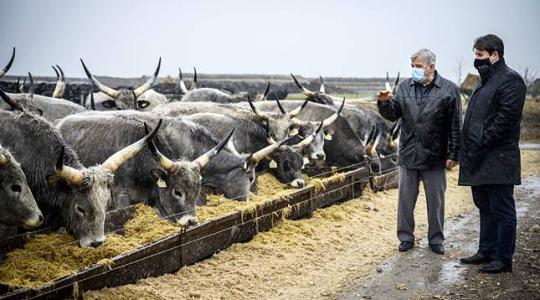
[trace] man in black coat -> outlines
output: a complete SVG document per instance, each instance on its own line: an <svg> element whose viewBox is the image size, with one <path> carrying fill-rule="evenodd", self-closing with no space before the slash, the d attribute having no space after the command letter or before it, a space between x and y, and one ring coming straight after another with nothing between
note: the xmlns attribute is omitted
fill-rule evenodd
<svg viewBox="0 0 540 300"><path fill-rule="evenodd" d="M505 64L503 41L494 34L478 37L474 42L475 66L479 72L481 80L469 99L464 122L461 147L461 166L458 184L471 186L473 199L480 212L480 232L479 247L477 253L460 261L467 264L485 264L479 271L489 273L512 272L512 258L515 249L516 229L516 214L513 193L514 185L520 185L520 152L519 147L520 125L526 93L526 87L520 75Z"/></svg>
<svg viewBox="0 0 540 300"><path fill-rule="evenodd" d="M391 95L389 91L381 91L378 95L378 107L382 116L391 121L401 118L402 122L400 137L398 163L399 167L399 184L397 232L400 242L399 251L406 251L414 247L414 210L419 191L419 182L423 181L426 197L428 216L428 240L431 250L439 254L444 254L443 242L444 238L443 230L444 224L444 195L446 187L446 179L445 168L452 169L457 163L459 156L459 148L461 117L461 103L459 89L455 84L439 75L435 68L436 57L433 52L427 49L422 49L411 55L412 78L403 81L398 87L395 95Z"/></svg>

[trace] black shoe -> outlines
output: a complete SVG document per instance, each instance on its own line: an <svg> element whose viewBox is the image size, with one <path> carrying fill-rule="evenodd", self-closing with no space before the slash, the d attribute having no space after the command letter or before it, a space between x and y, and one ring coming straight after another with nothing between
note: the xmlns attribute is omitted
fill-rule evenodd
<svg viewBox="0 0 540 300"><path fill-rule="evenodd" d="M438 254L444 254L445 250L444 252L444 246L441 244L431 244L429 245L432 251Z"/></svg>
<svg viewBox="0 0 540 300"><path fill-rule="evenodd" d="M496 259L490 262L491 263L486 264L480 268L480 272L485 273L497 273L508 272L512 272L512 265L510 264L506 264L500 260Z"/></svg>
<svg viewBox="0 0 540 300"><path fill-rule="evenodd" d="M493 259L491 256L482 254L481 253L477 253L469 257L463 258L460 259L460 262L466 264L471 264L476 265L484 263L488 263L492 261Z"/></svg>
<svg viewBox="0 0 540 300"><path fill-rule="evenodd" d="M400 252L404 252L409 250L413 248L414 244L413 242L412 242L405 241L401 242L399 246L399 250Z"/></svg>

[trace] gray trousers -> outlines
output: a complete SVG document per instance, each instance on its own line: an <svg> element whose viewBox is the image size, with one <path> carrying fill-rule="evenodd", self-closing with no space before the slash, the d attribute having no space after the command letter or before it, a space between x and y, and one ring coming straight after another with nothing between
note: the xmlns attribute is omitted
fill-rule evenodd
<svg viewBox="0 0 540 300"><path fill-rule="evenodd" d="M430 245L443 244L444 238L443 230L444 226L444 197L446 186L446 169L423 170L413 169L409 169L399 166L399 179L398 213L397 232L398 238L401 242L405 241L414 242L414 230L415 226L414 217L414 211L419 192L419 185L421 179L423 181L427 204L428 227L428 240Z"/></svg>

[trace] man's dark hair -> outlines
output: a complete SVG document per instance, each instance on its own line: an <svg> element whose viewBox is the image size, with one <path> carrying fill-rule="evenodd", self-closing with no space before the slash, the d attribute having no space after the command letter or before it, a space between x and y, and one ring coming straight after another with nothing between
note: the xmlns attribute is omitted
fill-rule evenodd
<svg viewBox="0 0 540 300"><path fill-rule="evenodd" d="M493 34L486 34L488 35L481 36L477 38L474 42L473 50L474 49L476 49L482 51L486 51L491 55L496 50L501 58L504 56L504 45L502 39L501 39L497 36Z"/></svg>

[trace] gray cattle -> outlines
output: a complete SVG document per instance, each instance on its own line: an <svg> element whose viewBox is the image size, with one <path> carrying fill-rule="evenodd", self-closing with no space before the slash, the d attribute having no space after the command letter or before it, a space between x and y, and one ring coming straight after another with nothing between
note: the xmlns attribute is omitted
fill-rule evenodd
<svg viewBox="0 0 540 300"><path fill-rule="evenodd" d="M343 99L341 105L337 111L323 119L322 124L323 131L316 135L312 142L303 150L304 156L307 156L310 161L320 163L326 159L326 155L324 151L324 140L330 138L331 129L330 127L337 119L340 115L345 103L345 99ZM261 111L267 112L269 111L278 112L284 115L287 114L287 110L281 105L281 101L277 100L275 103L267 101L263 102L258 102L254 105L255 110ZM309 136L316 131L315 122L301 120L297 118L294 122L299 125L298 130L299 135L304 136ZM289 109L294 109L295 105L287 105ZM238 106L246 107L246 104L239 103Z"/></svg>
<svg viewBox="0 0 540 300"><path fill-rule="evenodd" d="M16 51L15 47L13 47L12 54L12 55L9 61L6 66L3 67L0 71L0 78L2 77L8 72L12 65L14 60Z"/></svg>
<svg viewBox="0 0 540 300"><path fill-rule="evenodd" d="M356 128L349 122L349 117L350 113L347 113L351 107L345 104L340 114L329 126L325 127L325 134L324 151L326 154L326 162L331 165L343 167L357 166L376 158L376 152L367 149L373 149L373 146L378 146L375 139L372 134L373 128L368 126L363 127L368 133L367 137L363 135L364 131L358 132ZM299 120L312 121L324 119L337 114L336 107L314 103L310 103L304 110L296 116ZM268 102L259 102L254 104L258 109L268 111L281 111L276 103ZM300 101L290 101L281 101L281 105L286 109L296 107ZM379 137L377 143L381 142Z"/></svg>
<svg viewBox="0 0 540 300"><path fill-rule="evenodd" d="M114 208L124 207L139 202L144 202L156 208L162 217L173 220L184 227L196 223L195 202L200 199L201 185L201 177L226 176L229 171L211 162L214 157L224 160L236 160L232 154L220 152L230 136L219 142L205 129L193 123L171 118L164 118L160 132L155 139L155 147L174 157L180 158L174 163L160 165L161 159L154 159L150 150L145 150L139 155L119 168L112 187ZM160 121L149 114L126 111L120 112L93 112L70 116L59 121L56 126L62 133L66 141L74 147L84 164L95 164L115 151L120 145L136 140L144 128L145 123L154 125ZM238 182L250 176L242 172L240 178L229 178ZM219 192L237 196L233 191L220 189ZM154 156L159 156L158 151L154 150ZM250 183L245 187L249 190Z"/></svg>
<svg viewBox="0 0 540 300"><path fill-rule="evenodd" d="M251 109L244 108L236 105L228 104L222 104L210 102L172 102L161 105L155 108L152 112L162 116L176 117L189 115L197 113L204 113L209 112L227 115L239 119L246 119L256 124L260 127L267 129L271 138L275 140L281 140L285 139L303 127L311 127L310 132L316 131L319 122L311 122L307 123L299 120L295 116L302 111L308 102L306 101L285 113L280 112L276 113L259 111L252 105L250 105ZM248 103L252 103L250 100Z"/></svg>
<svg viewBox="0 0 540 300"><path fill-rule="evenodd" d="M0 89L0 97L7 102L14 111L0 111L0 142L5 147L9 148L12 154L21 164L22 169L27 177L30 188L40 208L46 217L46 222L51 225L65 226L67 230L73 234L81 246L98 246L105 241L104 228L106 207L111 197L111 191L109 186L112 182L115 171L125 162L138 153L156 133L156 130L135 143L115 153L100 164L87 168L82 165L77 155L69 145L65 142L60 133L51 123L36 114L28 112Z"/></svg>
<svg viewBox="0 0 540 300"><path fill-rule="evenodd" d="M252 153L268 146L268 144L275 144L275 141L269 137L266 129L248 119L236 118L226 115L211 113L199 113L183 117L183 120L192 121L205 127L217 136L222 137L226 136L229 128L236 128L236 135L232 141L235 149L242 153ZM271 161L266 161L257 169L261 171L267 168L282 182L298 188L304 186L304 182L301 177L301 173L304 163L302 152L311 142L318 133L318 131L312 134L309 138L292 146L284 145L280 147L267 158Z"/></svg>
<svg viewBox="0 0 540 300"><path fill-rule="evenodd" d="M30 84L28 93L8 94L11 99L26 109L42 116L50 122L68 115L85 111L86 109L79 105L69 101L59 101L58 99L34 94L34 83L31 74L29 73ZM0 109L8 109L11 107L6 103L0 101Z"/></svg>
<svg viewBox="0 0 540 300"><path fill-rule="evenodd" d="M35 228L41 225L44 219L40 210L28 185L26 177L19 164L7 149L4 149L0 144L0 227L5 226L21 226L27 229Z"/></svg>
<svg viewBox="0 0 540 300"><path fill-rule="evenodd" d="M137 99L150 89L156 81L158 76L161 64L161 58L160 58L153 76L147 80L144 84L132 90L126 89L122 89L118 90L108 87L100 82L93 76L84 63L82 59L81 60L85 73L95 87L99 89L99 91L110 97L111 99L102 99L95 95L96 106L96 110L124 110L133 108L133 94L134 92ZM141 108L146 108L152 104L147 99L137 105Z"/></svg>
<svg viewBox="0 0 540 300"><path fill-rule="evenodd" d="M167 200L161 196L166 194L166 189L160 189L159 198L155 190L156 180L162 179L171 188L188 184L191 186L199 183L190 183L195 179L199 182L199 176L186 176L193 165L192 161L205 153L217 144L218 140L205 128L194 123L176 118L163 118L163 128L155 139L156 148L162 152L159 161L161 169L154 171L157 167L148 151L144 151L140 156L120 170L124 174L138 171L137 175L119 176L115 184L119 187L123 187L129 199L147 199L151 201L158 199ZM122 128L127 132L137 133L143 123L154 124L158 121L152 114L132 111L120 111L116 112L93 112L71 116L56 124L65 134L65 138L74 142L76 149L90 162L99 160L100 152L92 151L95 147L89 143L78 142L78 136L82 135L95 136L103 131L103 138L112 148L117 141L131 139L130 134L123 134L117 129ZM200 171L202 177L202 188L201 201L207 193L222 194L229 198L243 200L248 200L251 185L255 179L254 167L258 162L247 156L240 156L228 151L221 151L209 162L208 166ZM182 195L191 196L188 192L182 190ZM152 197L143 198L150 193L154 193ZM183 180L189 183L174 184ZM261 154L253 155L258 159ZM130 181L128 177L137 178ZM195 195L190 197L194 199L198 199ZM120 188L115 193L122 192Z"/></svg>

